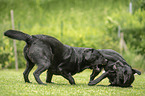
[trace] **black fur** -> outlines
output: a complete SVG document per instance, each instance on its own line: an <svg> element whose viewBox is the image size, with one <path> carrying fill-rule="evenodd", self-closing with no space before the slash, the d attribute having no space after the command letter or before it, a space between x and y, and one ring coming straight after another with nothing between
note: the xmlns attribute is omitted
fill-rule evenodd
<svg viewBox="0 0 145 96"><path fill-rule="evenodd" d="M72 76L73 75L82 71L87 68L92 69L94 70L90 76L90 80L89 85L94 85L98 83L102 80L107 77L109 80L111 84L109 85L113 86L130 87L134 80L134 74L136 73L140 75L142 73L139 71L131 68L131 67L120 54L115 51L107 49L100 50L96 50L91 48L83 48L73 47L66 45L62 44L60 41L53 37L45 35L33 35L31 36L22 32L14 30L9 30L4 33L5 37L6 36L13 39L22 40L26 42L26 45L24 49L24 55L27 62L27 66L23 74L24 74L24 78L25 82L31 83L30 82L28 78L29 73L36 63L38 67L36 71L34 72L34 76L36 80L39 84L45 84L39 79L40 74L46 70L47 70L47 76L46 81L47 83L51 83L52 76L55 75L60 75L67 79L68 80L70 84L75 84L75 82ZM106 72L101 75L100 77L95 80L93 79L102 71L103 67Z"/></svg>
<svg viewBox="0 0 145 96"><path fill-rule="evenodd" d="M19 31L13 30L9 30L5 32L4 35L9 37L10 38L17 39L18 40L22 40L29 44L29 42L32 42L32 36L29 35Z"/></svg>
<svg viewBox="0 0 145 96"><path fill-rule="evenodd" d="M14 30L9 30L4 33L5 37L6 36L13 39L22 40L26 42L26 45L24 49L24 55L27 62L27 66L23 74L25 82L31 83L30 82L28 77L29 73L36 63L38 66L38 67L34 73L34 76L36 80L39 84L44 84L40 79L39 77L41 73L47 70L47 76L46 81L47 83L51 83L52 76L55 75L60 75L67 79L68 80L70 84L75 84L75 82L72 76L73 75L82 71L87 68L93 69L94 71L98 69L95 69L95 68L103 63L105 64L105 59L98 50L97 50L90 48L83 48L73 47L66 45L63 44L55 38L50 36L44 35L33 35L31 36L22 32Z"/></svg>
<svg viewBox="0 0 145 96"><path fill-rule="evenodd" d="M129 87L130 87L134 80L134 74L137 73L139 75L141 75L141 72L137 70L133 69L132 68L125 60L120 54L113 50L108 49L104 49L102 50L98 50L108 61L109 62L105 65L98 66L99 71L93 71L95 72L91 75L89 84L87 84L91 86L96 84L98 83L102 80L107 77L109 80L111 86ZM97 75L100 73L102 68L104 68L105 72L106 73L103 73L100 77L95 80L94 79L96 76Z"/></svg>

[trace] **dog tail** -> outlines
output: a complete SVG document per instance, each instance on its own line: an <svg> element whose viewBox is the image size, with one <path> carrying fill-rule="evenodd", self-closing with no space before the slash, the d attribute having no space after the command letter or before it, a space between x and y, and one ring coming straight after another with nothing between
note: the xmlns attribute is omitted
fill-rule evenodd
<svg viewBox="0 0 145 96"><path fill-rule="evenodd" d="M20 31L12 30L6 30L8 31L4 32L4 35L10 38L18 40L22 40L26 42L28 44L30 44L32 41L32 36L31 36Z"/></svg>

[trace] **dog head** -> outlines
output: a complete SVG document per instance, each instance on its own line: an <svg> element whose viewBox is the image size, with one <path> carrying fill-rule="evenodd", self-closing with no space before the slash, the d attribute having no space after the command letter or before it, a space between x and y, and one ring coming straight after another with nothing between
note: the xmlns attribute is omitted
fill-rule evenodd
<svg viewBox="0 0 145 96"><path fill-rule="evenodd" d="M85 62L89 63L92 67L93 65L93 68L95 68L99 66L100 65L106 65L107 63L107 59L105 59L105 57L97 50L93 49L89 48L91 49L86 49L84 52L84 54Z"/></svg>
<svg viewBox="0 0 145 96"><path fill-rule="evenodd" d="M114 71L115 69L115 73L116 75L113 79L115 79L110 81L112 82L109 82L113 85L124 87L128 87L131 86L132 82L133 84L134 78L134 74L137 73L139 75L141 75L141 72L135 69L132 69L129 65L125 65L123 64L119 61L117 61L113 66ZM112 78L109 78L111 79L112 79Z"/></svg>

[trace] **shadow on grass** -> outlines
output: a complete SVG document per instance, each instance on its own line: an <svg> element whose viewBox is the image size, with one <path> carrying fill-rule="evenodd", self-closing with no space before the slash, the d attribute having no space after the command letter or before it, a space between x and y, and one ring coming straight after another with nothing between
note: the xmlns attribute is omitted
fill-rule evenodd
<svg viewBox="0 0 145 96"><path fill-rule="evenodd" d="M104 85L97 85L95 86L106 87L112 87L116 88L114 87L119 88L134 88L132 86L128 87L124 87L116 86Z"/></svg>
<svg viewBox="0 0 145 96"><path fill-rule="evenodd" d="M27 83L27 84L41 86L50 86L52 85L56 86L54 85L59 86L71 86L69 87L74 86L83 86L96 87L106 87L110 88L108 87L113 88L134 88L132 86L128 87L121 87L117 86L103 85L99 85L89 86L89 85L84 83L80 83L75 85L73 85L66 83L45 83L46 85L35 83Z"/></svg>

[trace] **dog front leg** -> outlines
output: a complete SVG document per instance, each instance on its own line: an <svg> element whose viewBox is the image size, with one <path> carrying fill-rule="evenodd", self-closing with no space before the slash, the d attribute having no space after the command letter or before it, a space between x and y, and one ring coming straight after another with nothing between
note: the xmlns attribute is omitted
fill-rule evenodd
<svg viewBox="0 0 145 96"><path fill-rule="evenodd" d="M68 73L61 68L59 68L59 72L60 71L62 76L66 79L68 80L71 85L75 85L75 83L74 78L70 75L72 74Z"/></svg>
<svg viewBox="0 0 145 96"><path fill-rule="evenodd" d="M95 77L101 72L102 68L97 69L99 70L93 69L92 75L91 73L90 77L90 81L94 80Z"/></svg>
<svg viewBox="0 0 145 96"><path fill-rule="evenodd" d="M47 71L46 83L54 83L52 82L51 82L53 74L50 69Z"/></svg>
<svg viewBox="0 0 145 96"><path fill-rule="evenodd" d="M91 86L92 86L98 83L103 80L103 79L107 77L108 73L109 72L104 72L106 73L103 73L100 77L95 80L89 82L88 85Z"/></svg>
<svg viewBox="0 0 145 96"><path fill-rule="evenodd" d="M75 83L74 79L69 72L69 74L68 74L64 72L62 72L62 76L66 79L68 80L71 85L75 85Z"/></svg>

